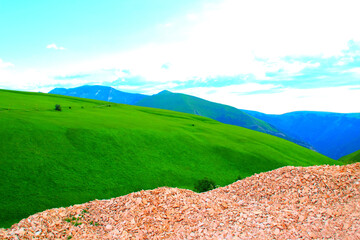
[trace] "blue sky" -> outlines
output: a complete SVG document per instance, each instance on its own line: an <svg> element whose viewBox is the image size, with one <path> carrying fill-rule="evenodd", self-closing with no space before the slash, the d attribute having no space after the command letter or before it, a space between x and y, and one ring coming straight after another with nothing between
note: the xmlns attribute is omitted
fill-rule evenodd
<svg viewBox="0 0 360 240"><path fill-rule="evenodd" d="M66 0L40 1L0 0L0 88L18 90L47 92L55 87L75 87L87 84L100 84L110 86L123 91L153 94L165 89L189 94L244 109L256 110L268 113L281 113L299 110L346 112L360 112L360 32L358 28L360 17L357 11L357 1L343 0L294 1L282 0L263 1L221 0L183 0L179 1L157 0L120 0L116 1Z"/></svg>

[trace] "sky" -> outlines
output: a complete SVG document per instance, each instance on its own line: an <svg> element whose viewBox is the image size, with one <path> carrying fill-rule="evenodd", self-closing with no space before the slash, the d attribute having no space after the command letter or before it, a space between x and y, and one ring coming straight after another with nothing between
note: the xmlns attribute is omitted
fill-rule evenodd
<svg viewBox="0 0 360 240"><path fill-rule="evenodd" d="M239 108L277 114L303 110L339 112L360 112L360 15L358 11L360 4L357 0L261 0L244 1L240 0L97 0L0 0L0 89L47 92L56 87L70 88L85 85L105 85L127 92L149 94L155 94L163 90L188 94Z"/></svg>

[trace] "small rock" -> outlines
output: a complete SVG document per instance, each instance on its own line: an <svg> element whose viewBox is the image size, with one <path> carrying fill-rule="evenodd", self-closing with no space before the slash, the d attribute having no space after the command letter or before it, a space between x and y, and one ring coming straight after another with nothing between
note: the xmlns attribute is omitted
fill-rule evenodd
<svg viewBox="0 0 360 240"><path fill-rule="evenodd" d="M305 216L302 215L300 216L298 221L301 222L305 220Z"/></svg>
<svg viewBox="0 0 360 240"><path fill-rule="evenodd" d="M112 228L112 225L106 225L105 229L108 231L112 230L113 226Z"/></svg>
<svg viewBox="0 0 360 240"><path fill-rule="evenodd" d="M121 232L117 229L115 229L109 233L112 235L119 235L120 233Z"/></svg>
<svg viewBox="0 0 360 240"><path fill-rule="evenodd" d="M344 228L345 230L349 228L350 228L351 225L349 223L345 223L343 226L343 230Z"/></svg>
<svg viewBox="0 0 360 240"><path fill-rule="evenodd" d="M25 229L24 228L20 228L18 232L18 234L23 235L25 233Z"/></svg>
<svg viewBox="0 0 360 240"><path fill-rule="evenodd" d="M41 235L39 234L43 231L41 229L37 231L36 231L34 235L36 236Z"/></svg>

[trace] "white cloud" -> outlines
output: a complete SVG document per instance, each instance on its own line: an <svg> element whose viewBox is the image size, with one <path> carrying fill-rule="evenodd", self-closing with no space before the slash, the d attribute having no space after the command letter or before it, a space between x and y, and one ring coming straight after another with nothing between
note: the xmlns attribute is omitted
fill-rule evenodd
<svg viewBox="0 0 360 240"><path fill-rule="evenodd" d="M358 75L359 78L360 72L360 67L356 67L354 68L343 71L345 73L353 73L357 75Z"/></svg>
<svg viewBox="0 0 360 240"><path fill-rule="evenodd" d="M221 76L235 76L241 74L250 74L259 80L267 80L266 72L277 71L281 69L284 74L297 74L305 68L314 68L319 67L319 63L314 63L297 61L287 62L281 59L287 56L314 56L318 57L341 56L348 45L349 40L360 39L360 32L352 30L357 28L357 24L360 20L360 16L357 12L357 1L308 1L290 1L284 0L266 1L256 0L252 1L226 0L201 13L188 14L185 19L196 19L193 25L185 30L186 40L165 44L151 44L133 51L104 58L92 66L97 67L101 66L111 68L130 69L132 73L143 76L145 80L163 82L178 80L184 81L196 78L203 78ZM170 63L171 67L167 69L160 68L165 63ZM257 59L266 59L263 62Z"/></svg>
<svg viewBox="0 0 360 240"><path fill-rule="evenodd" d="M224 0L217 4L209 4L202 12L190 13L179 19L172 19L161 27L170 27L162 32L179 31L175 36L181 36L178 40L148 44L133 50L100 57L96 59L88 59L75 63L70 60L57 68L49 69L32 69L17 71L11 63L5 63L0 58L0 85L15 89L33 89L62 83L80 85L90 82L109 82L125 77L139 76L145 81L158 83L157 87L145 87L119 86L131 90L139 90L148 94L175 87L174 81L186 81L196 79L216 78L218 76L249 76L247 84L217 88L194 88L182 91L184 92L211 100L239 107L269 112L283 112L297 110L316 110L345 111L359 108L353 105L354 100L360 102L354 93L360 95L358 90L347 88L290 89L284 89L280 92L268 94L245 94L255 91L278 89L278 85L253 83L251 79L262 80L275 80L267 76L268 72L280 72L286 76L295 75L307 68L318 68L322 58L333 56L340 57L339 65L354 61L350 53L343 53L349 48L348 41L360 41L360 31L355 31L360 20L357 0L314 0L291 1L287 0L255 0L251 1L239 0ZM286 61L283 57L303 57L301 56L317 58L319 62ZM88 73L89 77L69 80L57 80L54 76L68 76ZM66 49L54 43L47 45L48 49L62 50ZM356 69L350 70L354 75L360 71ZM122 72L129 69L130 74ZM165 63L169 68L162 68ZM340 99L337 104L335 99Z"/></svg>
<svg viewBox="0 0 360 240"><path fill-rule="evenodd" d="M159 93L160 91L167 90L168 90L176 87L180 85L178 84L170 82L168 83L153 85L149 84L148 86L137 86L125 85L111 86L114 88L121 91L126 91L140 93L142 94L151 95Z"/></svg>
<svg viewBox="0 0 360 240"><path fill-rule="evenodd" d="M211 4L202 12L190 13L184 16L184 28L178 28L182 31L183 40L171 43L149 44L135 50L119 53L77 63L71 63L53 71L57 75L74 75L79 73L104 73L103 69L113 69L118 72L125 69L129 70L133 75L140 76L145 80L155 82L187 81L196 78L204 78L221 76L252 75L258 80L268 80L266 73L281 70L283 74L294 75L306 68L318 67L319 63L302 62L298 61L287 62L281 57L292 56L314 56L323 57L337 55L342 55L342 50L347 49L349 40L360 39L360 32L352 30L357 28L357 24L360 20L360 16L357 12L356 1L328 1L323 0L313 1L308 0L298 1L279 0L269 1L256 0L252 1L232 0L225 0L217 4ZM47 48L58 49L65 49L54 44L48 44ZM166 69L162 68L164 63L169 63L170 67ZM180 20L177 20L177 25L181 25ZM169 22L168 26L172 26L173 22ZM189 20L194 20L189 26ZM111 77L116 79L116 73Z"/></svg>
<svg viewBox="0 0 360 240"><path fill-rule="evenodd" d="M74 87L86 84L89 81L86 79L66 79L58 80L53 78L51 71L42 69L36 69L30 68L22 70L16 69L15 67L13 68L0 69L0 88L7 89L19 90L32 91L43 91L44 89L55 88L51 86L59 84L63 84Z"/></svg>
<svg viewBox="0 0 360 240"><path fill-rule="evenodd" d="M321 55L326 56L341 55L341 51L347 47L347 42L352 39L360 39L360 33L355 31L358 22L360 22L360 17L357 13L358 2L354 0L345 1L319 0L315 1L309 0L294 1L282 0L275 0L271 1L263 0L244 1L240 0L226 0L211 11L205 13L205 19L193 30L193 36L201 42L205 41L210 42L216 45L225 43L233 49L244 52L251 51L257 56L268 57L278 57L292 55Z"/></svg>
<svg viewBox="0 0 360 240"><path fill-rule="evenodd" d="M0 69L6 69L4 68L14 67L14 64L10 63L11 62L6 62L1 59L0 60Z"/></svg>
<svg viewBox="0 0 360 240"><path fill-rule="evenodd" d="M58 47L56 44L52 43L54 44L50 44L45 47L49 49L61 50L65 50L65 48L60 46Z"/></svg>
<svg viewBox="0 0 360 240"><path fill-rule="evenodd" d="M178 85L178 84L171 82L167 83L165 83L154 86L145 87L141 87L140 85L139 89L143 94L150 95L158 93L163 90L166 90L177 87Z"/></svg>
<svg viewBox="0 0 360 240"><path fill-rule="evenodd" d="M350 63L354 61L354 58L352 57L345 57L341 58L337 63L334 64L338 66L343 66Z"/></svg>
<svg viewBox="0 0 360 240"><path fill-rule="evenodd" d="M261 111L265 113L279 114L294 111L308 110L312 111L349 112L360 112L360 85L336 87L327 87L312 89L299 89L289 88L277 89L277 92L246 94L239 94L239 92L248 93L258 90L270 90L275 88L277 86L271 85L256 85L242 84L242 85L222 87L220 88L195 88L182 91L181 92L206 99L212 101L229 105L242 109Z"/></svg>
<svg viewBox="0 0 360 240"><path fill-rule="evenodd" d="M133 86L125 85L121 85L119 86L111 86L114 88L120 91L126 91L128 90L133 92L135 89L135 91L139 89L139 86Z"/></svg>
<svg viewBox="0 0 360 240"><path fill-rule="evenodd" d="M193 13L190 13L186 15L186 19L190 21L195 21L199 19L198 15Z"/></svg>
<svg viewBox="0 0 360 240"><path fill-rule="evenodd" d="M30 69L23 71L18 71L17 69L13 68L11 69L6 69L0 70L0 88L11 89L26 90L30 88L33 88L40 87L45 84L46 84L52 80L45 74L39 71L34 69Z"/></svg>
<svg viewBox="0 0 360 240"><path fill-rule="evenodd" d="M129 54L134 54L131 58L137 61L132 67L134 71L152 81L170 81L176 78L182 81L195 78L204 78L225 75L229 76L241 74L252 74L258 79L263 80L267 79L266 72L281 69L287 74L295 74L306 68L312 68L319 67L319 63L299 62L288 62L279 59L288 56L307 56L318 57L341 56L344 50L348 48L348 41L354 39L360 39L360 33L352 29L357 29L357 24L360 20L360 15L356 13L356 1L289 1L285 0L265 1L256 0L252 1L226 0L212 8L196 15L190 14L185 17L192 19L196 16L197 20L191 28L186 30L187 40L165 45L153 45ZM169 62L172 67L164 71L159 67L165 62ZM267 60L259 62L258 58Z"/></svg>
<svg viewBox="0 0 360 240"><path fill-rule="evenodd" d="M231 95L239 95L256 91L270 90L275 89L279 87L278 85L270 84L248 83L244 83L246 84L233 85L221 87L200 87L190 88L178 91L177 92L185 93L186 94L195 95L199 97L208 99L209 95L217 95L219 100L221 99L221 95L223 95L223 98L227 98L225 96L230 94ZM233 105L235 104L231 104L229 105Z"/></svg>

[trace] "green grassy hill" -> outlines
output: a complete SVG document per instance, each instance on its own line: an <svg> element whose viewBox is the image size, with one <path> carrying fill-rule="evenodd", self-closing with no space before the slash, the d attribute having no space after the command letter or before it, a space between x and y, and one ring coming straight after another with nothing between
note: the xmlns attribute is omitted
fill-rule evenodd
<svg viewBox="0 0 360 240"><path fill-rule="evenodd" d="M239 174L244 177L260 172L271 170L286 165L305 166L319 164L337 164L337 162L317 153L277 137L231 125L223 124L211 119L184 113L118 104L57 95L0 90L0 173L1 177L0 194L0 227L6 227L36 212L55 207L66 206L95 199L104 199L122 195L142 189L150 189L162 186L178 187L192 189L196 180L208 177L220 185L231 184ZM55 104L61 104L62 112L54 110Z"/></svg>
<svg viewBox="0 0 360 240"><path fill-rule="evenodd" d="M173 93L166 90L154 95L145 97L136 103L135 105L147 107L157 108L181 112L188 113L211 118L224 123L245 127L254 130L264 132L273 132L280 133L279 131L267 123L249 115L233 107L208 101L203 99L188 95L179 93Z"/></svg>
<svg viewBox="0 0 360 240"><path fill-rule="evenodd" d="M173 93L166 90L154 95L143 97L142 99L135 103L135 105L140 106L164 109L169 110L193 114L210 118L226 124L230 124L273 135L296 143L307 148L312 148L309 144L290 137L265 121L256 118L234 107L209 101L189 95L178 93Z"/></svg>
<svg viewBox="0 0 360 240"><path fill-rule="evenodd" d="M354 152L343 157L338 160L346 164L352 164L350 163L360 162L360 150L359 150L355 152Z"/></svg>

